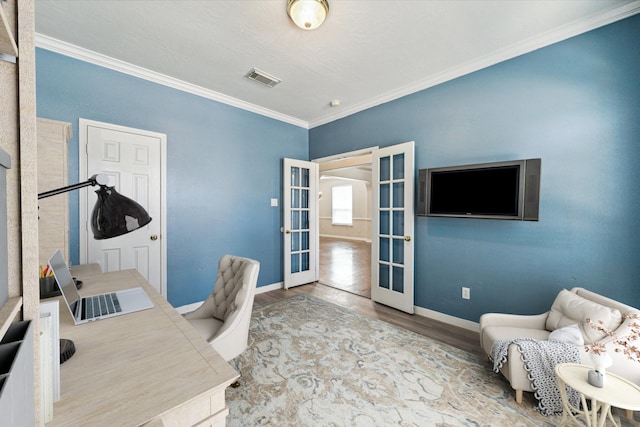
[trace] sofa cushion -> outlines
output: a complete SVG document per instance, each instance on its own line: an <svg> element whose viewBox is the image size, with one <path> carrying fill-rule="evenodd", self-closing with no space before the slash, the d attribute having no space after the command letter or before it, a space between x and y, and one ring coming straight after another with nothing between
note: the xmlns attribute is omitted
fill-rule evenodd
<svg viewBox="0 0 640 427"><path fill-rule="evenodd" d="M606 334L593 328L587 324L586 320L589 319L596 323L601 321L603 327L609 330L615 330L622 322L622 316L619 310L604 306L577 295L567 290L562 290L556 298L552 306L546 322L546 328L551 331L573 324L578 324L583 336L585 345L591 344L600 340L606 336Z"/></svg>
<svg viewBox="0 0 640 427"><path fill-rule="evenodd" d="M569 343L578 346L584 346L584 339L581 331L578 324L573 324L562 328L556 329L549 334L549 340L558 341Z"/></svg>

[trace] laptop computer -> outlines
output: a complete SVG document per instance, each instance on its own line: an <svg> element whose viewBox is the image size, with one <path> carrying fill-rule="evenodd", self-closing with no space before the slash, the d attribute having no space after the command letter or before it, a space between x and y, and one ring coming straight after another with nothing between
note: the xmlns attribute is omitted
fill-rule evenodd
<svg viewBox="0 0 640 427"><path fill-rule="evenodd" d="M138 287L85 297L79 295L75 282L59 249L49 258L49 264L68 308L76 325L100 319L118 316L155 307L153 303L142 288Z"/></svg>

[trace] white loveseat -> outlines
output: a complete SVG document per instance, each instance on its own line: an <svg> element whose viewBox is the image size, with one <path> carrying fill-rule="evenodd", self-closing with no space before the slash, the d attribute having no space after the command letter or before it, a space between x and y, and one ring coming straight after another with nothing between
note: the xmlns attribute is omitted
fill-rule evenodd
<svg viewBox="0 0 640 427"><path fill-rule="evenodd" d="M562 339L562 335L567 330L568 342L572 340L571 333L575 334L577 324L585 344L580 346L581 363L591 366L590 355L585 349L585 345L600 342L606 346L607 352L613 360L613 364L608 370L640 385L640 363L628 359L624 354L615 351L614 340L629 334L631 323L639 320L623 318L625 314L640 314L640 310L605 297L582 288L574 288L569 291L563 290L559 293L550 310L539 315L521 315L497 313L486 313L480 317L480 334L481 346L487 356L491 354L492 344L498 340L507 340L521 338L532 338L538 340L547 340L552 331ZM516 344L511 344L508 349L507 360L500 370L515 391L517 403L522 403L523 391L533 392L520 352ZM615 336L606 335L588 325L585 319L590 319L594 322L602 321L607 329L615 331Z"/></svg>

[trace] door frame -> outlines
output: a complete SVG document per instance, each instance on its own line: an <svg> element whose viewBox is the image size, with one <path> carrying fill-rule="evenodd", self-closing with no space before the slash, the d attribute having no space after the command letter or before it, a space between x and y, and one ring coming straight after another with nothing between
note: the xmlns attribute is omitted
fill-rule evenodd
<svg viewBox="0 0 640 427"><path fill-rule="evenodd" d="M320 158L312 159L311 161L319 164L320 172L322 169L322 164L330 162L336 162L336 168L349 166L349 159L366 155L371 155L375 151L379 149L379 146L373 146L368 148L347 152L335 155L328 156ZM338 161L345 163L338 166Z"/></svg>
<svg viewBox="0 0 640 427"><path fill-rule="evenodd" d="M160 264L161 277L160 292L162 296L167 297L167 257L166 204L166 162L167 138L166 134L108 123L79 118L79 177L81 181L88 178L88 154L87 150L88 138L87 126L92 126L104 128L116 131L134 133L160 139L160 196L161 200L160 209ZM81 188L79 195L79 241L80 247L79 256L80 264L86 264L88 257L88 241L90 237L89 228L89 214L87 206L88 188Z"/></svg>
<svg viewBox="0 0 640 427"><path fill-rule="evenodd" d="M409 144L414 142L404 142L381 148L378 146L373 146L368 148L347 152L325 157L310 160L319 164L319 170L318 179L322 170L351 166L355 162L361 161L367 155L371 157L371 164L373 169L373 154L379 150L398 145ZM407 197L411 197L413 207L412 210L412 220L415 220L415 208L414 191ZM372 245L372 251L376 234L373 227L374 222L372 217L372 227L370 234ZM415 277L412 272L413 280L413 286L412 297L415 298ZM415 184L415 163L414 169L411 173L409 179L413 179ZM375 261L372 255L372 264L371 268L372 280L374 276L373 267ZM377 301L373 298L373 288L374 284L372 282L372 295L370 299L375 302ZM372 215L376 212L376 207L372 205ZM413 301L411 312L414 312L415 300ZM415 230L412 230L411 238L414 239ZM323 168L323 164L327 165L328 167ZM372 204L373 204L375 198L372 198ZM373 186L373 175L372 177L372 188ZM415 253L411 255L415 258ZM318 242L319 238L320 233L318 233ZM415 267L415 259L413 261Z"/></svg>

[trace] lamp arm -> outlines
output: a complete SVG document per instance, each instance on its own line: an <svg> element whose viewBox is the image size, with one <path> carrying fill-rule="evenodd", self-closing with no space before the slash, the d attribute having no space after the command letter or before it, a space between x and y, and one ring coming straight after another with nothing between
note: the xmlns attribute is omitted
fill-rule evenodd
<svg viewBox="0 0 640 427"><path fill-rule="evenodd" d="M38 194L38 199L46 198L49 197L67 192L89 186L97 186L95 185L105 186L108 182L108 177L103 174L95 174L88 180L84 182L63 187Z"/></svg>

